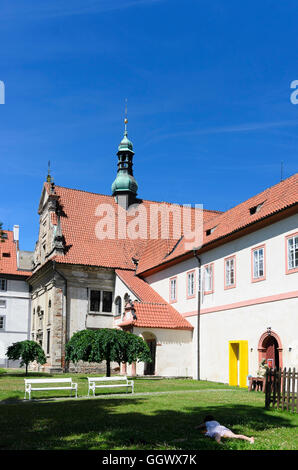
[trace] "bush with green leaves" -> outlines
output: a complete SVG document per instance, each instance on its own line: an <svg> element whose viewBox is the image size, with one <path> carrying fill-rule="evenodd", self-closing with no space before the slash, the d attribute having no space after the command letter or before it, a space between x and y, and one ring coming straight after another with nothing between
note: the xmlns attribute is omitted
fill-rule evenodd
<svg viewBox="0 0 298 470"><path fill-rule="evenodd" d="M66 360L76 363L81 360L83 361L99 363L106 360L106 374L109 378L111 372L110 362L116 362L120 365L121 363L146 362L151 362L151 357L149 347L143 339L131 333L115 329L104 328L96 330L83 330L75 333L65 347L66 353Z"/></svg>
<svg viewBox="0 0 298 470"><path fill-rule="evenodd" d="M28 369L29 363L35 361L40 364L44 364L46 361L46 357L44 352L41 346L37 342L29 340L25 340L18 342L14 343L10 346L7 349L6 355L9 360L13 360L15 361L20 360L21 367L25 365L26 367L26 375L28 375Z"/></svg>

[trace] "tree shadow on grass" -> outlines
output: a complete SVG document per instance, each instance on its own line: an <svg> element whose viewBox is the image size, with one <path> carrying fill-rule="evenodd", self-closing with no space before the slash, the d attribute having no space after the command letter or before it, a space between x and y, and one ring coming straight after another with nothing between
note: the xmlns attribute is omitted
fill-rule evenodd
<svg viewBox="0 0 298 470"><path fill-rule="evenodd" d="M1 428L6 430L0 446L1 450L133 450L137 449L150 450L172 449L181 450L224 450L215 441L194 428L201 422L206 414L213 414L217 420L238 433L244 433L242 429L247 429L251 432L260 432L271 428L292 427L286 414L268 413L263 407L244 404L200 405L182 406L178 403L161 402L139 397L126 399L119 398L77 400L60 402L28 403L26 407L20 404L3 407L0 417ZM242 441L240 448L248 448L249 444Z"/></svg>

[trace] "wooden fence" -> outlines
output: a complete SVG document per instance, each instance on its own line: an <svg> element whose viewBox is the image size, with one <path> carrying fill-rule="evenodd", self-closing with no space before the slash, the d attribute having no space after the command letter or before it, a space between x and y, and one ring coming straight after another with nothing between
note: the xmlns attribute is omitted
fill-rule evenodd
<svg viewBox="0 0 298 470"><path fill-rule="evenodd" d="M283 370L279 369L269 369L266 371L265 382L265 406L268 410L271 407L289 411L298 413L298 371L284 368Z"/></svg>

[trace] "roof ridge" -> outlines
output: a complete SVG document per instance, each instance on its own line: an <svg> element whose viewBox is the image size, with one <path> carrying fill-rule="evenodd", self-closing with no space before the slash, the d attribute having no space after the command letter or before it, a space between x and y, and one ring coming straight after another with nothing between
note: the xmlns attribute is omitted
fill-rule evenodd
<svg viewBox="0 0 298 470"><path fill-rule="evenodd" d="M60 188L72 191L76 191L94 195L103 196L105 197L114 199L115 198L111 195L104 194L102 193L98 193L86 190L74 188L58 185L55 184L55 188ZM175 205L176 206L182 207L184 205L181 203L176 203L165 201L158 201L147 199L141 198L137 198L143 202L149 202L161 204ZM203 211L220 214L224 212L219 210L207 209L203 208ZM190 207L194 210L196 208Z"/></svg>

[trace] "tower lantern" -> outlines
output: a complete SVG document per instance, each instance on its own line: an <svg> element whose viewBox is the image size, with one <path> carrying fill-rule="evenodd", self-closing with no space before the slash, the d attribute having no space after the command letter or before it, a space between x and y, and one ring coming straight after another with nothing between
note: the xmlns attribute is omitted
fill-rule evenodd
<svg viewBox="0 0 298 470"><path fill-rule="evenodd" d="M127 125L128 121L126 113L124 123L125 125L124 136L119 145L117 154L118 158L118 166L117 175L112 185L112 194L115 198L117 203L126 209L135 202L138 188L138 185L133 175L133 155L134 155L132 142L127 138Z"/></svg>

